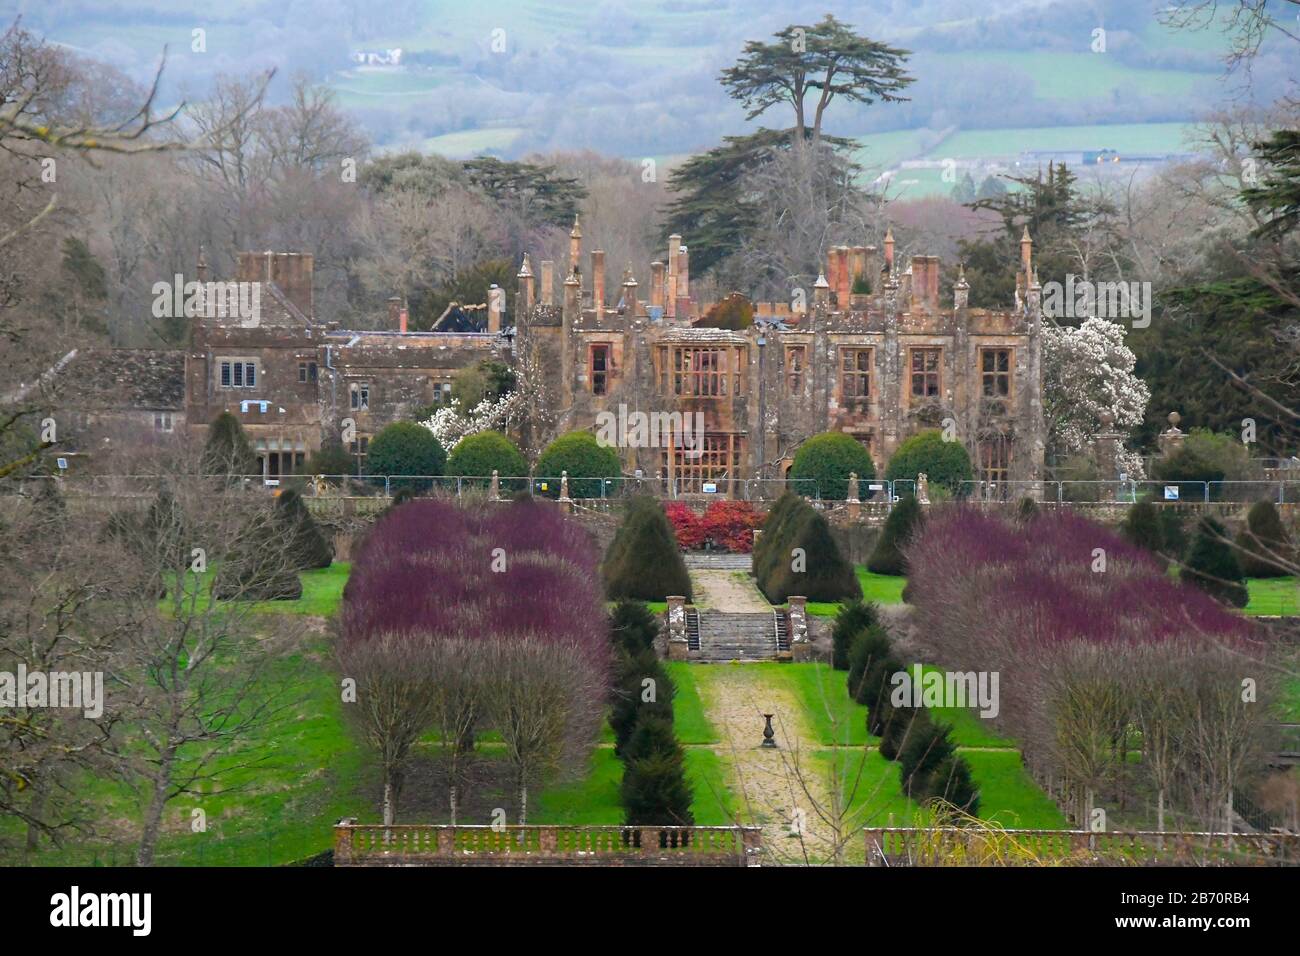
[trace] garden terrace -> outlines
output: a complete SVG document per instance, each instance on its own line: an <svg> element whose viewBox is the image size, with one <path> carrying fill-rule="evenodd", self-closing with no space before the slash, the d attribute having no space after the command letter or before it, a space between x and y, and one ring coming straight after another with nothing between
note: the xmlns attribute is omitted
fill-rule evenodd
<svg viewBox="0 0 1300 956"><path fill-rule="evenodd" d="M512 826L479 826L359 825L347 819L335 827L334 865L340 866L484 865L497 866L580 864L608 866L756 866L762 849L760 828L735 826Z"/></svg>

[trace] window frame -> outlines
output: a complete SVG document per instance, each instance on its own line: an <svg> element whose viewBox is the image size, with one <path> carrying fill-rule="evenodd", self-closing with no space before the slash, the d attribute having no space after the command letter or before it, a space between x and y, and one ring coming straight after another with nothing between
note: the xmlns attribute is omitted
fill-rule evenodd
<svg viewBox="0 0 1300 956"><path fill-rule="evenodd" d="M868 403L872 400L874 353L874 346L845 345L839 348L838 384L841 403L859 402ZM850 392L848 385L850 381L856 382L859 387ZM851 356L855 356L852 368L846 368ZM861 358L865 354L866 360L866 368L861 368ZM861 384L865 386L865 394L859 394Z"/></svg>
<svg viewBox="0 0 1300 956"><path fill-rule="evenodd" d="M609 394L610 377L613 365L612 361L613 353L612 343L604 342L589 343L587 368L588 374L588 387L591 393L596 396L605 396ZM598 353L603 355L604 368L597 372L596 365L596 359Z"/></svg>
<svg viewBox="0 0 1300 956"><path fill-rule="evenodd" d="M981 389L981 397L986 398L1012 400L1014 386L1015 350L1012 346L986 346L979 349L979 366ZM995 367L991 372L985 368L986 356L994 357L1000 354L1006 355L1006 370L996 370L996 358L993 359ZM998 393L996 384L999 379L1005 380L1005 392ZM990 382L994 383L994 391L989 391Z"/></svg>
<svg viewBox="0 0 1300 956"><path fill-rule="evenodd" d="M789 395L801 395L803 391L807 366L806 358L807 354L807 347L804 343L785 345L786 390Z"/></svg>
<svg viewBox="0 0 1300 956"><path fill-rule="evenodd" d="M934 399L942 400L943 378L943 346L909 346L908 351L909 396L911 401ZM935 359L933 368L916 369L916 359L924 355L933 355ZM934 391L929 391L929 379L933 379ZM923 391L917 392L918 379Z"/></svg>
<svg viewBox="0 0 1300 956"><path fill-rule="evenodd" d="M370 399L370 384L367 380L366 382L352 382L349 389L350 395L350 409L356 411L368 411L370 407L369 403Z"/></svg>
<svg viewBox="0 0 1300 956"><path fill-rule="evenodd" d="M252 389L257 387L258 375L258 361L254 358L239 356L222 356L217 359L218 367L217 386L223 389Z"/></svg>

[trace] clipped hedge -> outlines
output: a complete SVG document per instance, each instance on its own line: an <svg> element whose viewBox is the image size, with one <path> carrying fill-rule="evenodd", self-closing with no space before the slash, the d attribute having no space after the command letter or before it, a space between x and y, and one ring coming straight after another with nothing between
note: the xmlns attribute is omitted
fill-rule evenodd
<svg viewBox="0 0 1300 956"><path fill-rule="evenodd" d="M490 486L490 476L494 470L499 473L501 493L524 491L527 487L527 462L519 448L505 435L500 432L488 430L464 437L454 446L447 460L446 472L449 476L482 478L476 484L485 488Z"/></svg>

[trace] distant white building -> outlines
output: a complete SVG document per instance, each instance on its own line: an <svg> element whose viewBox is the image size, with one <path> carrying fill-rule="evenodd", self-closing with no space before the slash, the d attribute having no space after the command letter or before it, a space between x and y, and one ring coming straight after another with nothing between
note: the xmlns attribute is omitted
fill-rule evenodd
<svg viewBox="0 0 1300 956"><path fill-rule="evenodd" d="M400 48L378 51L356 51L351 56L351 60L360 65L372 66L377 65L396 66L400 65L403 52Z"/></svg>

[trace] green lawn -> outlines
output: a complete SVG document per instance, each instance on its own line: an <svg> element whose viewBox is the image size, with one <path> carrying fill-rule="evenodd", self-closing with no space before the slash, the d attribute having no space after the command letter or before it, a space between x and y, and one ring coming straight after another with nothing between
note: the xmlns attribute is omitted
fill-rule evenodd
<svg viewBox="0 0 1300 956"><path fill-rule="evenodd" d="M863 592L864 599L881 604L902 604L902 591L906 584L906 577L877 574L866 569L865 565L856 565L855 570ZM821 617L832 617L838 614L841 606L839 602L808 602L807 607L809 615Z"/></svg>
<svg viewBox="0 0 1300 956"><path fill-rule="evenodd" d="M1252 578L1247 581L1249 600L1244 612L1249 615L1284 616L1294 616L1300 613L1300 595L1297 591L1297 582L1294 576L1274 578Z"/></svg>
<svg viewBox="0 0 1300 956"><path fill-rule="evenodd" d="M676 688L676 695L673 702L674 726L678 740L684 744L715 744L719 742L719 735L706 716L696 680L699 666L679 661L664 664Z"/></svg>

